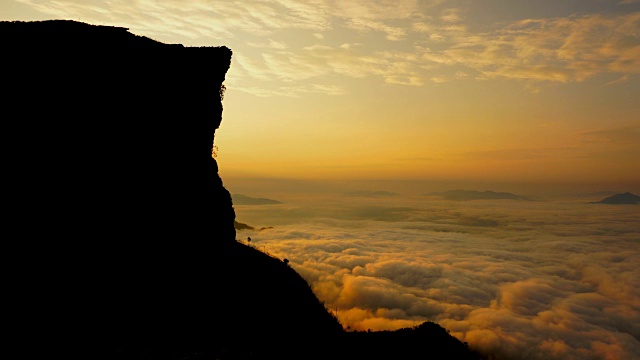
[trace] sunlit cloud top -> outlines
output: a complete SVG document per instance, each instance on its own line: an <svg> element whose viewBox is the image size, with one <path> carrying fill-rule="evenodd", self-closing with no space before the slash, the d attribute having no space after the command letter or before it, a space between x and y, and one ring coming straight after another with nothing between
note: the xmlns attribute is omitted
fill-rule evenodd
<svg viewBox="0 0 640 360"><path fill-rule="evenodd" d="M591 360L634 359L640 357L640 287L638 266L640 255L632 245L637 242L640 210L633 205L601 207L586 201L602 197L592 196L562 201L482 200L464 202L440 200L424 196L410 197L358 198L324 194L317 202L306 200L298 205L295 198L285 199L283 204L272 206L238 206L237 215L255 225L275 225L267 230L239 230L238 239L252 237L252 246L284 259L310 283L314 291L337 316L344 326L357 330L383 330L412 326L424 320L436 321L474 348L493 355L495 359L546 360L587 359Z"/></svg>

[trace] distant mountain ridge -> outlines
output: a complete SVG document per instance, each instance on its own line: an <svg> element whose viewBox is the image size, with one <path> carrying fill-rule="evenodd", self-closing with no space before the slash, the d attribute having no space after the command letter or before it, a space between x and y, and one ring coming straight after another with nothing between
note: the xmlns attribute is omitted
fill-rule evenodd
<svg viewBox="0 0 640 360"><path fill-rule="evenodd" d="M279 204L283 204L280 201L266 198L256 198L252 197L242 194L232 194L233 203L237 205L264 205Z"/></svg>
<svg viewBox="0 0 640 360"><path fill-rule="evenodd" d="M363 197L385 197L398 196L399 194L387 191L370 191L364 190L362 191L356 191L348 192L345 194L346 196Z"/></svg>
<svg viewBox="0 0 640 360"><path fill-rule="evenodd" d="M640 204L640 196L633 194L629 192L617 194L605 198L599 201L590 203L594 204L612 204L616 205L621 204Z"/></svg>
<svg viewBox="0 0 640 360"><path fill-rule="evenodd" d="M532 199L526 197L506 192L496 192L488 190L486 191L462 190L451 190L443 192L432 192L424 195L431 196L439 196L444 198L448 200L524 200L528 201Z"/></svg>
<svg viewBox="0 0 640 360"><path fill-rule="evenodd" d="M237 230L252 230L256 229L254 227L244 223L240 223L240 222L234 220L234 228Z"/></svg>
<svg viewBox="0 0 640 360"><path fill-rule="evenodd" d="M252 226L245 223L242 223L234 220L234 228L237 230L256 230L256 228ZM258 229L257 230L257 231L261 231L271 229L274 227L270 226L266 226Z"/></svg>

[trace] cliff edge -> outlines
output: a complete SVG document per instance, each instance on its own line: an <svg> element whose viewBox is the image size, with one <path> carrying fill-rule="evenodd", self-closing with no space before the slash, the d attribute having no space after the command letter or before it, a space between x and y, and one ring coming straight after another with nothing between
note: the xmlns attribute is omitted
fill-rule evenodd
<svg viewBox="0 0 640 360"><path fill-rule="evenodd" d="M347 333L314 294L306 281L285 262L236 241L232 198L223 185L212 150L222 115L223 83L231 62L232 51L226 47L188 47L178 44L165 44L129 33L126 28L91 25L73 21L53 20L33 22L0 22L1 64L5 72L2 114L6 154L4 163L6 256L10 261L5 292L10 348L27 357L111 360L246 359L399 359L423 356L434 359L473 359L467 347L434 323L395 332Z"/></svg>
<svg viewBox="0 0 640 360"><path fill-rule="evenodd" d="M48 356L95 358L156 351L162 359L193 351L264 348L264 342L277 336L295 336L295 332L340 332L342 328L317 299L304 280L282 262L235 242L235 214L230 194L224 187L212 151L215 133L221 122L225 75L230 66L232 51L226 47L187 47L177 44L165 44L129 33L125 28L92 25L71 21L53 20L34 22L0 22L0 40L3 45L3 69L9 76L3 84L9 91L3 102L4 137L10 149L4 178L8 196L5 204L14 264L11 293L20 332L34 338L31 345L48 350ZM286 298L288 286L306 289L300 298ZM310 311L318 318L308 319Z"/></svg>

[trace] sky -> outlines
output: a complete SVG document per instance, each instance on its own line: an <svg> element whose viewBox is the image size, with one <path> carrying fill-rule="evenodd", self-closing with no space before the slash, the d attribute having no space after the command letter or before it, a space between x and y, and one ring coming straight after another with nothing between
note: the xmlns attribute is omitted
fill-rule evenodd
<svg viewBox="0 0 640 360"><path fill-rule="evenodd" d="M33 20L64 19L128 28L130 32L167 43L178 43L188 46L227 46L234 52L226 80L223 121L216 135L217 157L223 178L227 182L254 180L398 181L459 184L468 188L500 190L520 186L540 193L554 188L640 192L640 0L483 0L451 0L337 1L331 0L155 1L3 0L0 4L0 20Z"/></svg>

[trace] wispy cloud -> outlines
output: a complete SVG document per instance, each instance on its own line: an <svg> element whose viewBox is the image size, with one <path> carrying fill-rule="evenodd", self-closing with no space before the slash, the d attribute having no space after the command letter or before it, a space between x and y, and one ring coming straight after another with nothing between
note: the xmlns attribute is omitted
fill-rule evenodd
<svg viewBox="0 0 640 360"><path fill-rule="evenodd" d="M460 15L460 10L458 9L447 9L441 14L440 18L443 22L450 23L455 23L459 22L463 19Z"/></svg>
<svg viewBox="0 0 640 360"><path fill-rule="evenodd" d="M451 38L452 42L449 48L437 52L433 51L425 52L423 56L425 60L445 65L461 64L479 71L488 77L502 77L525 80L539 80L555 82L580 82L604 73L640 73L640 13L615 16L591 15L587 16L552 19L540 19L522 20L490 33L469 34L461 31L456 37Z"/></svg>
<svg viewBox="0 0 640 360"><path fill-rule="evenodd" d="M576 147L557 147L555 148L518 148L502 149L478 151L466 152L459 155L462 157L467 157L478 160L495 160L502 161L525 160L561 159L574 159L584 156L584 150Z"/></svg>
<svg viewBox="0 0 640 360"><path fill-rule="evenodd" d="M347 25L349 28L365 32L374 31L379 31L385 33L386 39L391 40L402 40L406 37L407 33L406 29L400 27L396 27L388 25L382 22L373 21L368 19L358 18L360 19L352 19L348 21Z"/></svg>
<svg viewBox="0 0 640 360"><path fill-rule="evenodd" d="M627 74L615 80L609 81L611 82L606 83L606 85L614 85L628 82L630 78L629 74Z"/></svg>
<svg viewBox="0 0 640 360"><path fill-rule="evenodd" d="M470 30L466 16L470 13L461 7L445 6L456 2L435 1L419 2L414 0L392 1L350 1L318 0L302 2L287 0L228 2L188 1L135 1L114 0L109 2L66 0L49 1L17 0L53 17L126 27L133 32L167 42L178 42L190 45L211 45L212 39L234 45L234 60L242 70L236 75L268 80L266 84L252 84L266 94L284 86L278 82L303 81L294 87L313 89L312 85L304 83L306 79L338 75L352 78L377 77L390 84L418 86L456 80L455 72L473 73L477 79L505 78L519 81L564 83L585 81L601 74L617 74L622 80L640 72L640 13L609 15L598 14L557 18L530 19ZM356 52L350 47L336 45L329 40L336 36L342 37L340 44L361 43ZM305 43L289 35L304 31L309 41ZM261 48L257 56L245 50L252 46Z"/></svg>
<svg viewBox="0 0 640 360"><path fill-rule="evenodd" d="M640 147L638 140L640 137L640 124L636 125L630 125L621 127L597 129L597 130L584 131L579 134L587 141L604 142L613 145L626 145L630 144Z"/></svg>

